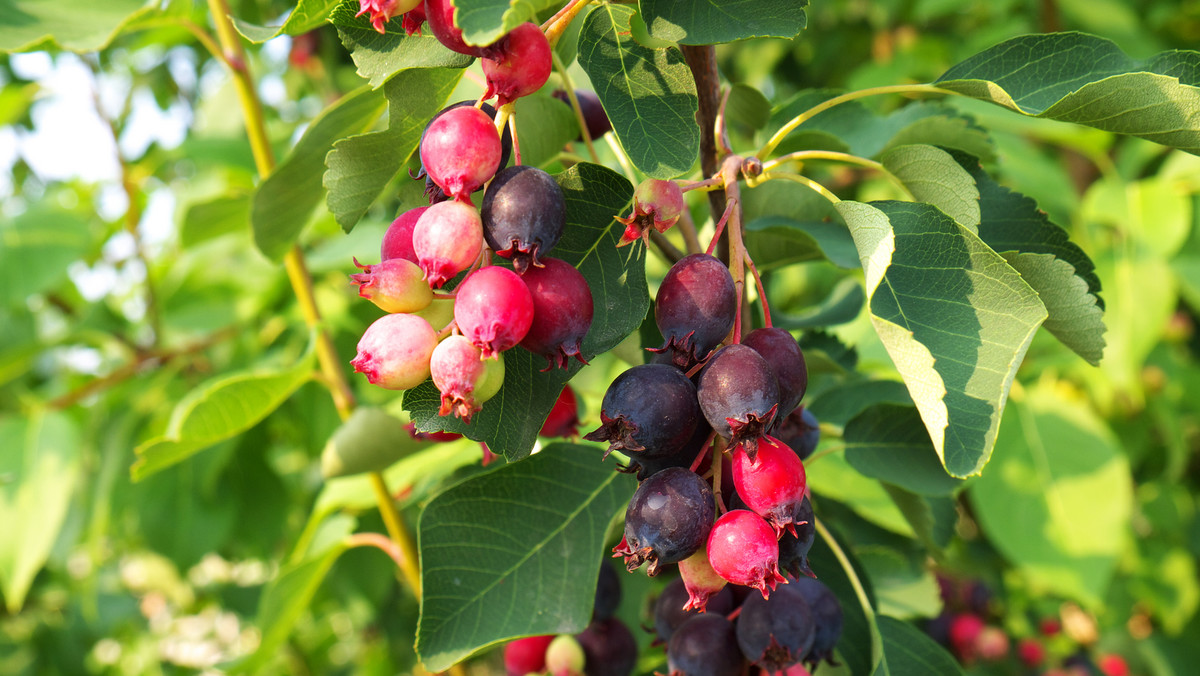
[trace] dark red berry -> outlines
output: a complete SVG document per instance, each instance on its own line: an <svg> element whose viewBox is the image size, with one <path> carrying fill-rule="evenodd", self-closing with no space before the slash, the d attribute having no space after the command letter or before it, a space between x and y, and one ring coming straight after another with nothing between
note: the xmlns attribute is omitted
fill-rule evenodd
<svg viewBox="0 0 1200 676"><path fill-rule="evenodd" d="M807 407L801 406L791 412L776 429L775 433L777 437L793 450L802 460L806 460L815 450L820 439L819 422Z"/></svg>
<svg viewBox="0 0 1200 676"><path fill-rule="evenodd" d="M539 432L539 436L554 438L560 437L574 439L578 434L578 429L580 422L578 415L578 402L574 392L569 385L565 385Z"/></svg>
<svg viewBox="0 0 1200 676"><path fill-rule="evenodd" d="M589 90L576 89L575 94L585 121L587 131L590 138L598 139L613 128L611 123L597 95ZM570 106L570 99L565 89L560 89L554 92L553 96ZM576 140L582 140L582 133Z"/></svg>
<svg viewBox="0 0 1200 676"><path fill-rule="evenodd" d="M676 262L668 272L656 295L655 320L666 342L663 346L652 351L670 354L672 362L684 370L702 359L723 340L733 327L737 304L737 299L733 281L728 269L720 260L706 254L692 254Z"/></svg>
<svg viewBox="0 0 1200 676"><path fill-rule="evenodd" d="M817 664L823 660L833 663L833 651L842 633L843 621L843 614L840 603L836 596L825 584L813 578L807 577L800 577L791 581L788 587L789 591L794 591L804 598L811 613L814 624L814 635L812 645L803 660L809 664L810 669L815 669Z"/></svg>
<svg viewBox="0 0 1200 676"><path fill-rule="evenodd" d="M682 372L668 365L644 364L630 368L618 376L610 385L603 400L601 415L602 426L584 437L589 440L610 443L608 451L619 450L662 457L673 454L689 442L701 417L694 385Z"/></svg>
<svg viewBox="0 0 1200 676"><path fill-rule="evenodd" d="M759 440L769 428L778 409L779 396L777 383L769 365L756 351L743 345L733 344L720 349L710 357L699 378L698 399L705 417L717 433L730 440L731 447L742 446L753 460Z"/></svg>
<svg viewBox="0 0 1200 676"><path fill-rule="evenodd" d="M490 247L503 257L512 259L514 269L523 274L530 265L541 266L541 257L546 256L560 238L565 225L566 211L563 193L556 181L543 170L525 165L518 165L500 170L488 187L482 203L481 214L485 239Z"/></svg>
<svg viewBox="0 0 1200 676"><path fill-rule="evenodd" d="M556 367L566 370L572 357L585 364L581 351L581 344L591 326L593 315L593 301L590 288L582 273L561 259L545 258L541 267L527 268L522 277L530 292L534 306L534 318L529 330L520 345L530 351L547 359L546 371Z"/></svg>
<svg viewBox="0 0 1200 676"><path fill-rule="evenodd" d="M546 667L545 657L547 649L556 636L552 635L534 636L514 640L506 644L504 651L504 662L507 676L526 676L526 674L542 672Z"/></svg>
<svg viewBox="0 0 1200 676"><path fill-rule="evenodd" d="M754 330L742 338L742 344L749 346L759 353L772 369L778 383L780 394L780 407L777 413L777 421L781 421L798 406L806 391L808 382L807 365L799 345L794 337L786 330L776 327L767 327Z"/></svg>
<svg viewBox="0 0 1200 676"><path fill-rule="evenodd" d="M1018 643L1017 652L1018 657L1027 667L1034 668L1041 666L1046 657L1046 650L1042 643L1033 638L1025 638Z"/></svg>
<svg viewBox="0 0 1200 676"><path fill-rule="evenodd" d="M478 213L467 202L449 201L429 206L418 220L413 230L413 246L426 279L432 287L439 288L447 281L468 268L478 259L483 247L481 220Z"/></svg>
<svg viewBox="0 0 1200 676"><path fill-rule="evenodd" d="M526 285L517 274L506 268L490 266L479 269L468 276L456 290L455 305L455 320L459 329L477 347L481 350L484 358L495 359L499 353L515 346L524 338L531 325L534 311L533 300Z"/></svg>
<svg viewBox="0 0 1200 676"><path fill-rule="evenodd" d="M806 488L806 473L802 462L792 450L773 437L766 436L758 440L756 453L753 460L741 446L733 448L732 459L734 484L739 496L748 508L763 517L780 533L785 529L795 535L795 525Z"/></svg>
<svg viewBox="0 0 1200 676"><path fill-rule="evenodd" d="M502 149L500 136L491 118L484 112L471 106L461 106L447 110L430 122L420 142L420 157L422 165L430 178L450 197L461 200L469 200L469 195L494 176L500 166Z"/></svg>
<svg viewBox="0 0 1200 676"><path fill-rule="evenodd" d="M422 206L406 211L395 219L384 234L381 245L381 261L386 261L393 258L401 258L414 263L420 263L413 247L413 232L418 219L429 207Z"/></svg>
<svg viewBox="0 0 1200 676"><path fill-rule="evenodd" d="M686 468L670 468L657 473L641 483L627 507L625 518L624 540L612 551L624 556L627 569L631 572L648 561L647 575L656 576L663 565L679 562L692 554L705 544L716 512L712 492L706 481Z"/></svg>
<svg viewBox="0 0 1200 676"><path fill-rule="evenodd" d="M739 647L734 623L722 616L709 613L690 618L674 631L667 648L668 667L670 674L682 676L739 676L743 671L746 661Z"/></svg>
<svg viewBox="0 0 1200 676"><path fill-rule="evenodd" d="M816 632L815 619L807 603L801 594L791 589L790 585L779 589L768 599L752 595L743 603L737 626L737 639L742 651L750 661L770 672L780 671L800 662L809 652L813 644Z"/></svg>
<svg viewBox="0 0 1200 676"><path fill-rule="evenodd" d="M778 546L774 530L763 518L748 510L730 510L716 521L709 535L707 550L709 561L715 571L730 583L757 588L765 599L778 584L787 582L778 571Z"/></svg>
<svg viewBox="0 0 1200 676"><path fill-rule="evenodd" d="M416 429L415 423L410 422L405 425L405 429L413 440L432 442L444 442L453 441L462 438L461 434L442 431L434 432L421 432Z"/></svg>
<svg viewBox="0 0 1200 676"><path fill-rule="evenodd" d="M681 189L675 182L661 179L646 179L636 188L634 196L634 212L629 216L614 219L627 226L617 246L625 246L639 239L646 240L652 230L663 233L677 222L686 206ZM706 254L693 254L697 256L706 256Z"/></svg>
<svg viewBox="0 0 1200 676"><path fill-rule="evenodd" d="M680 578L673 581L665 587L655 602L654 613L654 627L658 641L665 643L669 641L675 630L688 619L700 615L701 611L697 609L686 609L690 596L684 581ZM727 586L709 600L705 612L723 616L732 612L735 606L733 590Z"/></svg>
<svg viewBox="0 0 1200 676"><path fill-rule="evenodd" d="M430 377L430 359L437 342L437 334L425 319L409 314L387 314L370 325L358 343L356 356L351 362L355 371L365 374L369 382L391 390L406 390L419 384Z"/></svg>
<svg viewBox="0 0 1200 676"><path fill-rule="evenodd" d="M630 676L637 661L638 651L637 642L628 628L621 620L614 616L606 620L594 621L581 633L575 636L584 650L586 658L584 670L586 676Z"/></svg>
<svg viewBox="0 0 1200 676"><path fill-rule="evenodd" d="M481 66L487 80L487 89L483 97L490 99L493 95L497 96L497 106L503 106L517 99L537 91L545 84L553 67L550 44L537 24L526 22L516 27L494 45L498 53L491 57L482 59Z"/></svg>
<svg viewBox="0 0 1200 676"><path fill-rule="evenodd" d="M463 54L476 57L491 57L496 51L488 46L483 47L470 45L463 41L461 28L455 22L456 8L452 0L425 0L425 15L431 31L439 42L450 50Z"/></svg>
<svg viewBox="0 0 1200 676"><path fill-rule="evenodd" d="M402 27L407 36L422 35L421 27L426 21L424 2L422 1L417 4L413 9L405 13L402 18Z"/></svg>

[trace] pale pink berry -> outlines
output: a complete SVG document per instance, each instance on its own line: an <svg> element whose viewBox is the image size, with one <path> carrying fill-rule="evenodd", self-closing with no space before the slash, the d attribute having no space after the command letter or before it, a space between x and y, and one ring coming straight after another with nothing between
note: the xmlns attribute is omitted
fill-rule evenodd
<svg viewBox="0 0 1200 676"><path fill-rule="evenodd" d="M682 609L704 612L709 600L723 589L727 584L726 580L716 573L709 561L706 547L702 547L691 556L679 562L679 571L689 597Z"/></svg>
<svg viewBox="0 0 1200 676"><path fill-rule="evenodd" d="M452 414L469 423L473 414L479 410L483 402L495 395L503 381L503 361L482 361L481 352L465 336L453 335L443 340L433 351L430 364L431 377L441 393L441 405L438 414L443 416Z"/></svg>
<svg viewBox="0 0 1200 676"><path fill-rule="evenodd" d="M359 286L359 295L369 300L386 312L393 313L408 313L420 311L429 306L433 299L432 290L424 279L422 269L414 263L400 258L394 258L375 265L362 265L355 259L355 265L365 272L350 275L352 282Z"/></svg>
<svg viewBox="0 0 1200 676"><path fill-rule="evenodd" d="M447 201L430 206L418 219L413 232L413 246L426 278L433 287L440 288L444 283L469 267L479 256L483 247L482 223L478 212L467 203L456 201Z"/></svg>
<svg viewBox="0 0 1200 676"><path fill-rule="evenodd" d="M406 390L419 384L430 377L430 358L438 342L436 333L426 320L411 314L388 314L372 323L364 333L358 344L358 354L351 362L355 371L365 374L369 382L391 390Z"/></svg>
<svg viewBox="0 0 1200 676"><path fill-rule="evenodd" d="M656 179L646 179L636 188L634 196L634 212L628 217L618 217L614 219L627 226L619 242L618 247L630 244L639 239L647 240L652 227L662 234L678 221L686 207L681 188L672 181Z"/></svg>

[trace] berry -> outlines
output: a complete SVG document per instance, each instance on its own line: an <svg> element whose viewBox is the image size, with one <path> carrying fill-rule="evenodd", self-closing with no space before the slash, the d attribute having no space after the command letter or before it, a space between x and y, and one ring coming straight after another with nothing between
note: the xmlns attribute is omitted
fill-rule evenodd
<svg viewBox="0 0 1200 676"><path fill-rule="evenodd" d="M636 188L634 196L634 212L628 217L614 219L627 226L617 246L625 246L639 239L647 239L652 228L662 234L677 222L686 207L681 188L672 181L657 179L646 179ZM705 254L695 254L692 256L708 256Z"/></svg>
<svg viewBox="0 0 1200 676"><path fill-rule="evenodd" d="M757 442L757 452L753 460L741 446L735 446L732 456L734 486L739 496L748 508L763 517L780 533L785 528L794 535L797 517L806 488L806 474L802 461L792 450L773 437L766 436Z"/></svg>
<svg viewBox="0 0 1200 676"><path fill-rule="evenodd" d="M420 160L429 177L450 197L461 200L469 200L469 195L494 176L500 166L502 147L500 136L491 118L484 112L472 106L459 106L446 110L432 120L424 132L420 144Z"/></svg>
<svg viewBox="0 0 1200 676"><path fill-rule="evenodd" d="M516 27L494 45L499 51L494 57L482 59L481 66L487 80L487 89L484 95L485 100L497 95L497 106L501 106L537 91L545 84L552 70L551 48L548 41L537 24L526 22Z"/></svg>
<svg viewBox="0 0 1200 676"><path fill-rule="evenodd" d="M707 543L707 552L710 563L719 576L732 583L756 588L766 599L777 584L787 582L778 571L778 547L774 530L763 518L748 510L730 510L713 524Z"/></svg>
<svg viewBox="0 0 1200 676"><path fill-rule="evenodd" d="M682 448L690 440L701 417L696 397L696 388L683 373L670 366L653 364L643 364L627 369L610 384L603 400L601 414L602 426L583 437L589 441L609 442L608 452L619 450L661 457L669 455Z"/></svg>
<svg viewBox="0 0 1200 676"><path fill-rule="evenodd" d="M997 661L1003 659L1009 653L1009 640L1007 635L1000 627L986 626L977 637L974 646L974 652L986 661Z"/></svg>
<svg viewBox="0 0 1200 676"><path fill-rule="evenodd" d="M737 299L732 278L727 268L720 260L706 254L694 254L685 257L674 264L665 277L656 296L655 315L656 323L666 342L663 346L652 351L670 354L672 362L685 370L702 359L723 340L733 327L737 304Z"/></svg>
<svg viewBox="0 0 1200 676"><path fill-rule="evenodd" d="M589 90L576 89L575 94L585 121L586 128L590 138L597 139L612 129L612 125L597 95ZM570 98L564 89L554 91L553 96L570 106ZM576 140L582 141L582 133Z"/></svg>
<svg viewBox="0 0 1200 676"><path fill-rule="evenodd" d="M387 313L409 313L419 311L429 306L433 299L432 290L424 278L421 268L416 264L402 258L393 258L376 265L362 265L355 259L355 265L365 272L350 275L351 281L359 287L359 295L369 300Z"/></svg>
<svg viewBox="0 0 1200 676"><path fill-rule="evenodd" d="M581 344L591 326L593 315L593 298L586 279L575 267L559 259L545 258L541 267L531 267L525 270L522 279L528 288L534 305L533 322L520 345L530 351L546 358L548 364L544 371L557 367L566 370L572 357L587 365L581 353Z"/></svg>
<svg viewBox="0 0 1200 676"><path fill-rule="evenodd" d="M413 313L427 320L436 329L440 331L444 330L453 320L454 298L434 298L430 305L424 309Z"/></svg>
<svg viewBox="0 0 1200 676"><path fill-rule="evenodd" d="M486 190L481 209L484 237L489 246L502 257L511 258L516 271L523 274L530 265L541 266L541 258L559 241L565 225L566 209L562 190L551 175L540 169L524 165L518 165L503 169L497 174Z"/></svg>
<svg viewBox="0 0 1200 676"><path fill-rule="evenodd" d="M621 587L619 578L612 565L602 560L597 583L592 617L592 621L605 620L613 616L621 601Z"/></svg>
<svg viewBox="0 0 1200 676"><path fill-rule="evenodd" d="M1100 671L1106 676L1129 676L1130 672L1128 665L1124 659L1120 656L1115 654L1109 654L1100 657L1098 664Z"/></svg>
<svg viewBox="0 0 1200 676"><path fill-rule="evenodd" d="M613 550L615 554L624 555L627 569L631 572L648 561L647 575L653 576L659 573L662 565L678 562L690 556L705 544L716 512L711 489L705 481L689 470L682 468L670 468L655 474L641 483L627 507L625 518L624 540Z"/></svg>
<svg viewBox="0 0 1200 676"><path fill-rule="evenodd" d="M554 638L547 648L545 654L545 668L550 676L582 676L583 670L586 658L582 647L573 636L564 634Z"/></svg>
<svg viewBox="0 0 1200 676"><path fill-rule="evenodd" d="M780 671L801 661L812 648L816 633L816 621L808 604L800 593L788 587L780 588L771 598L751 596L743 603L737 626L737 637L740 648L750 661L770 672Z"/></svg>
<svg viewBox="0 0 1200 676"><path fill-rule="evenodd" d="M369 12L371 23L375 30L381 34L387 34L383 25L396 15L406 13L421 3L421 0L360 0L360 9L355 18Z"/></svg>
<svg viewBox="0 0 1200 676"><path fill-rule="evenodd" d="M373 322L364 333L357 346L357 356L351 362L355 371L365 374L369 382L391 390L406 390L422 382L430 377L430 358L438 342L436 333L426 320L411 314L388 314Z"/></svg>
<svg viewBox="0 0 1200 676"><path fill-rule="evenodd" d="M574 392L569 385L565 385L539 432L539 436L554 438L558 437L574 439L578 434L578 429L580 422L578 415L578 403ZM535 306L535 323L536 321L536 304Z"/></svg>
<svg viewBox="0 0 1200 676"><path fill-rule="evenodd" d="M704 612L710 599L726 588L727 582L715 572L708 560L706 548L701 546L696 552L689 557L679 562L679 567L681 578L688 593L688 601L684 606L684 610L695 610Z"/></svg>
<svg viewBox="0 0 1200 676"><path fill-rule="evenodd" d="M974 657L975 643L985 625L983 619L976 615L969 613L961 613L952 618L949 630L949 638L950 644L961 657L965 659Z"/></svg>
<svg viewBox="0 0 1200 676"><path fill-rule="evenodd" d="M1046 653L1045 647L1039 641L1029 638L1025 638L1018 642L1017 653L1018 657L1022 663L1031 668L1039 667L1045 661Z"/></svg>
<svg viewBox="0 0 1200 676"><path fill-rule="evenodd" d="M437 345L431 357L430 368L433 381L441 393L441 405L438 414L444 416L452 413L469 424L472 414L479 410L481 404L496 393L499 388L494 381L503 381L503 361L482 361L480 350L462 335L451 335ZM499 365L501 371L497 374L490 373L488 367L491 363Z"/></svg>
<svg viewBox="0 0 1200 676"><path fill-rule="evenodd" d="M808 554L815 540L815 519L812 506L809 499L806 495L801 501L794 520L794 533L785 531L779 541L779 567L794 577L805 575L809 577L815 577L808 563Z"/></svg>
<svg viewBox="0 0 1200 676"><path fill-rule="evenodd" d="M731 441L731 448L743 447L754 460L759 440L770 426L778 409L779 391L775 378L766 362L754 349L738 344L723 347L713 355L701 372L697 389L699 403L704 415L717 433Z"/></svg>
<svg viewBox="0 0 1200 676"><path fill-rule="evenodd" d="M413 9L405 13L402 18L402 27L407 36L422 35L421 27L426 21L424 2L422 1L417 4Z"/></svg>
<svg viewBox="0 0 1200 676"><path fill-rule="evenodd" d="M759 353L769 365L776 378L780 393L780 405L776 420L780 421L798 406L806 391L808 382L807 366L799 344L789 332L783 329L774 327L758 328L746 335L742 340L742 344L749 346Z"/></svg>
<svg viewBox="0 0 1200 676"><path fill-rule="evenodd" d="M777 427L775 431L776 436L795 452L801 460L805 460L812 455L818 444L820 437L819 423L817 419L807 407L802 406L789 413Z"/></svg>
<svg viewBox="0 0 1200 676"><path fill-rule="evenodd" d="M547 649L556 636L551 634L542 636L532 636L515 640L506 644L504 651L504 660L507 676L524 676L529 673L542 672L546 667L546 655Z"/></svg>
<svg viewBox="0 0 1200 676"><path fill-rule="evenodd" d="M667 585L656 600L654 611L654 627L658 641L665 642L669 641L675 630L690 618L698 615L703 611L696 609L685 609L690 597L686 584L682 579L676 579ZM727 586L710 599L705 612L723 616L729 614L735 607L734 595L731 587Z"/></svg>
<svg viewBox="0 0 1200 676"><path fill-rule="evenodd" d="M449 197L433 180L423 166L417 177L424 177L426 183L425 192L430 204L446 201ZM509 160L512 147L512 138L511 129L506 125L501 138L501 154L499 164L500 169L505 167ZM476 100L463 100L450 105L444 108L433 117L423 130L421 140L423 141L430 125L446 112L450 110L462 107L475 107ZM483 103L478 107L494 122L497 112L493 106L487 103Z"/></svg>
<svg viewBox="0 0 1200 676"><path fill-rule="evenodd" d="M593 622L581 633L575 637L583 647L586 658L584 670L586 676L630 676L637 661L638 649L636 641L626 625L615 616L605 620Z"/></svg>
<svg viewBox="0 0 1200 676"><path fill-rule="evenodd" d="M418 220L428 207L423 206L406 211L394 220L385 233L381 245L381 261L386 261L393 258L401 258L416 263L420 262L413 247L413 231Z"/></svg>
<svg viewBox="0 0 1200 676"><path fill-rule="evenodd" d="M467 44L463 41L461 28L457 26L454 20L455 8L452 0L425 0L425 15L430 28L435 37L442 45L455 52L475 57L492 57L496 50L488 46L482 47Z"/></svg>
<svg viewBox="0 0 1200 676"><path fill-rule="evenodd" d="M534 312L533 300L526 285L517 274L508 269L496 266L488 266L473 272L457 288L455 303L455 320L459 329L481 351L484 358L495 359L499 353L515 346L524 338L531 325Z"/></svg>
<svg viewBox="0 0 1200 676"><path fill-rule="evenodd" d="M823 660L833 663L832 657L835 646L841 636L844 618L840 603L837 598L827 586L813 578L803 577L791 581L788 590L796 592L803 597L812 615L815 627L813 642L804 659L814 670L819 662Z"/></svg>
<svg viewBox="0 0 1200 676"><path fill-rule="evenodd" d="M405 429L411 438L415 440L429 442L444 442L453 441L462 438L461 434L442 431L436 432L421 432L416 429L415 423L410 422L405 425Z"/></svg>
<svg viewBox="0 0 1200 676"><path fill-rule="evenodd" d="M739 676L742 672L746 661L739 647L734 624L723 616L712 614L703 614L688 619L673 633L667 648L668 667L670 674L685 676Z"/></svg>
<svg viewBox="0 0 1200 676"><path fill-rule="evenodd" d="M439 203L427 208L415 225L413 233L413 246L419 260L419 264L431 286L439 288L447 281L468 268L478 259L482 248L482 226L478 213L469 204L453 201Z"/></svg>

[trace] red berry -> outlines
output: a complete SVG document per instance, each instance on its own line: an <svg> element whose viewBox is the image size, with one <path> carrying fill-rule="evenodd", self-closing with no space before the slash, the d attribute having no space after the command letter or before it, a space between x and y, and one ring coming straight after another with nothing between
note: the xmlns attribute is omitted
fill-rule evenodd
<svg viewBox="0 0 1200 676"><path fill-rule="evenodd" d="M481 350L484 358L497 359L499 353L515 346L524 338L532 323L534 311L534 304L528 288L518 275L509 269L496 266L490 266L478 270L467 277L457 289L455 303L455 319L459 329L477 347Z"/></svg>
<svg viewBox="0 0 1200 676"><path fill-rule="evenodd" d="M1098 664L1100 670L1107 676L1129 676L1130 672L1129 668L1125 660L1121 656L1114 654L1111 654L1100 657Z"/></svg>
<svg viewBox="0 0 1200 676"><path fill-rule="evenodd" d="M545 635L543 636L532 636L512 641L505 646L504 653L504 660L507 676L524 676L529 673L537 673L543 671L546 666L546 651L556 635Z"/></svg>
<svg viewBox="0 0 1200 676"><path fill-rule="evenodd" d="M375 265L362 265L355 259L355 265L365 272L350 275L352 282L359 286L359 295L369 300L386 312L393 313L409 313L419 311L429 306L433 299L432 290L424 279L421 268L413 262L400 258L394 258Z"/></svg>
<svg viewBox="0 0 1200 676"><path fill-rule="evenodd" d="M738 494L747 507L764 518L780 533L785 527L792 535L796 534L795 525L806 488L806 473L802 462L794 452L780 441L770 436L766 436L758 441L756 455L752 460L742 447L735 447L732 460L734 484Z"/></svg>
<svg viewBox="0 0 1200 676"><path fill-rule="evenodd" d="M1021 640L1018 644L1017 653L1020 660L1027 666L1033 668L1041 665L1045 659L1046 655L1045 647L1038 641L1030 638L1026 638Z"/></svg>
<svg viewBox="0 0 1200 676"><path fill-rule="evenodd" d="M416 263L420 262L413 247L413 232L416 224L420 217L429 207L423 206L406 211L396 218L385 233L381 245L381 260L385 261L394 258L401 258Z"/></svg>
<svg viewBox="0 0 1200 676"><path fill-rule="evenodd" d="M437 334L425 319L409 314L390 314L382 317L370 325L358 343L358 354L351 362L356 372L364 373L370 383L394 390L406 390L419 384L430 377L430 359L437 342Z"/></svg>
<svg viewBox="0 0 1200 676"><path fill-rule="evenodd" d="M520 344L526 349L547 359L548 363L546 370L556 367L566 370L572 357L587 365L581 354L581 343L591 326L593 315L593 298L586 279L575 267L559 259L545 258L542 267L529 267L521 277L528 288L534 305L534 317L528 332Z"/></svg>
<svg viewBox="0 0 1200 676"><path fill-rule="evenodd" d="M536 24L527 22L516 27L494 45L500 52L493 57L481 59L481 67L488 81L484 99L497 95L497 106L502 106L519 98L535 92L545 84L552 69L551 49L548 40Z"/></svg>
<svg viewBox="0 0 1200 676"><path fill-rule="evenodd" d="M442 431L436 432L421 432L416 430L415 423L410 422L405 425L405 429L413 440L432 442L444 442L453 441L462 438L461 434Z"/></svg>
<svg viewBox="0 0 1200 676"><path fill-rule="evenodd" d="M952 619L949 631L949 637L951 645L962 658L972 658L975 653L975 643L985 625L983 619L976 615L969 613L962 613L957 615Z"/></svg>
<svg viewBox="0 0 1200 676"><path fill-rule="evenodd" d="M481 47L470 45L463 41L461 28L456 25L455 18L455 7L452 0L425 0L425 14L430 28L437 40L446 47L451 50L459 53L477 57L489 57L494 55L495 50L489 47Z"/></svg>
<svg viewBox="0 0 1200 676"><path fill-rule="evenodd" d="M777 585L787 581L778 571L778 546L774 530L763 518L748 510L731 510L719 518L713 526L708 538L707 551L710 564L719 576L732 583L757 588L766 599Z"/></svg>
<svg viewBox="0 0 1200 676"><path fill-rule="evenodd" d="M1047 617L1042 620L1039 625L1039 630L1043 636L1050 637L1057 635L1062 630L1062 626L1058 619L1051 617Z"/></svg>
<svg viewBox="0 0 1200 676"><path fill-rule="evenodd" d="M503 361L482 361L480 350L462 335L451 335L437 345L431 356L430 369L433 381L441 393L441 405L438 414L444 416L451 413L469 423L472 414L479 410L481 404L495 394L503 380ZM493 364L499 367L498 373L488 367Z"/></svg>
<svg viewBox="0 0 1200 676"><path fill-rule="evenodd" d="M422 35L421 27L426 21L424 2L419 2L414 8L404 14L402 18L402 27L407 36Z"/></svg>
<svg viewBox="0 0 1200 676"><path fill-rule="evenodd" d="M666 231L678 221L686 205L680 187L672 181L656 179L647 179L637 186L634 196L634 212L629 216L615 219L627 226L617 246L623 246L639 239L647 240L651 228L661 233Z"/></svg>
<svg viewBox="0 0 1200 676"><path fill-rule="evenodd" d="M472 265L478 258L482 249L482 225L478 212L466 203L455 201L448 201L431 206L421 215L413 230L413 246L426 279L434 288L440 288L444 283Z"/></svg>
<svg viewBox="0 0 1200 676"><path fill-rule="evenodd" d="M560 437L573 439L577 436L580 423L578 416L578 404L575 394L569 385L565 385L539 432L540 436L553 438Z"/></svg>
<svg viewBox="0 0 1200 676"><path fill-rule="evenodd" d="M502 148L500 136L491 119L485 112L472 106L460 106L446 111L434 119L427 128L420 143L420 156L422 164L429 176L448 196L461 200L469 200L469 195L490 179L500 167Z"/></svg>

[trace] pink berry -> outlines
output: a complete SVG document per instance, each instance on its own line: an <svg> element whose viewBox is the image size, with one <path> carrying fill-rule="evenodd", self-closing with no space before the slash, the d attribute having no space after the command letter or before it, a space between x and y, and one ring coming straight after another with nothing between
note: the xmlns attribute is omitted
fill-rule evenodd
<svg viewBox="0 0 1200 676"><path fill-rule="evenodd" d="M422 0L360 0L360 10L355 16L360 16L365 13L369 13L372 26L381 34L386 34L384 24L396 15L410 11L419 4Z"/></svg>
<svg viewBox="0 0 1200 676"><path fill-rule="evenodd" d="M532 323L534 312L533 300L526 285L516 273L506 268L490 266L479 269L467 277L457 289L455 301L455 318L458 328L477 347L482 351L484 358L496 359L499 353L515 346L524 338Z"/></svg>
<svg viewBox="0 0 1200 676"><path fill-rule="evenodd" d="M543 636L532 636L512 641L505 646L504 653L504 660L507 676L524 676L529 673L538 673L544 671L546 666L545 659L546 651L551 642L555 639L555 635L545 635Z"/></svg>
<svg viewBox="0 0 1200 676"><path fill-rule="evenodd" d="M488 114L472 106L461 106L446 111L434 119L427 128L420 143L420 160L430 179L449 196L456 199L469 201L469 196L492 177L500 167L502 148L500 135Z"/></svg>
<svg viewBox="0 0 1200 676"><path fill-rule="evenodd" d="M679 562L679 571L688 594L688 600L683 607L684 611L693 610L705 612L709 600L721 591L727 585L726 580L716 573L708 559L706 547L702 547L691 556Z"/></svg>
<svg viewBox="0 0 1200 676"><path fill-rule="evenodd" d="M488 47L481 47L470 45L463 41L461 28L456 25L455 18L456 8L451 0L425 0L425 14L430 28L437 40L446 47L451 50L459 53L477 57L489 57L494 55L495 50Z"/></svg>
<svg viewBox="0 0 1200 676"><path fill-rule="evenodd" d="M575 438L578 434L578 429L580 422L578 415L578 403L574 392L569 385L565 385L539 432L539 436L552 437Z"/></svg>
<svg viewBox="0 0 1200 676"><path fill-rule="evenodd" d="M414 263L400 258L386 260L378 265L362 265L355 258L355 265L365 272L350 275L352 282L359 286L359 295L369 300L386 312L393 313L409 313L419 311L429 306L433 299L432 290L424 279L421 268Z"/></svg>
<svg viewBox="0 0 1200 676"><path fill-rule="evenodd" d="M992 626L986 626L977 637L974 646L975 652L983 659L989 661L997 661L1003 659L1009 652L1009 639L1006 633L998 627Z"/></svg>
<svg viewBox="0 0 1200 676"><path fill-rule="evenodd" d="M497 96L497 106L501 106L537 91L546 83L552 69L551 49L548 40L536 24L527 22L516 27L497 43L499 53L495 57L482 59L481 66L487 80L485 99Z"/></svg>
<svg viewBox="0 0 1200 676"><path fill-rule="evenodd" d="M556 637L547 648L545 656L545 668L550 676L583 676L585 660L585 654L582 647L575 637L568 634L563 634Z"/></svg>
<svg viewBox="0 0 1200 676"><path fill-rule="evenodd" d="M433 351L430 364L431 375L434 383L441 393L441 404L438 415L446 416L451 413L469 423L472 414L479 410L481 401L477 401L474 395L477 388L487 376L485 362L481 360L481 353L469 340L460 335L452 335L443 340Z"/></svg>
<svg viewBox="0 0 1200 676"><path fill-rule="evenodd" d="M413 248L413 232L416 224L420 217L429 207L423 206L406 211L396 218L385 233L381 245L381 260L385 261L394 258L402 258L418 264L419 260Z"/></svg>
<svg viewBox="0 0 1200 676"><path fill-rule="evenodd" d="M421 215L414 228L413 235L413 246L426 278L433 287L439 288L447 281L473 264L478 258L483 246L481 221L478 212L466 203L448 200L431 206Z"/></svg>
<svg viewBox="0 0 1200 676"><path fill-rule="evenodd" d="M351 362L355 371L365 374L369 382L391 390L406 390L419 384L430 377L430 359L437 342L437 334L425 319L409 314L388 314L371 324L358 343L358 354Z"/></svg>
<svg viewBox="0 0 1200 676"><path fill-rule="evenodd" d="M751 510L763 517L774 527L777 534L782 534L784 527L795 536L795 521L805 494L806 475L803 463L793 451L777 439L765 435L757 444L757 452L753 460L743 447L735 447L732 460L734 484L738 495Z"/></svg>
<svg viewBox="0 0 1200 676"><path fill-rule="evenodd" d="M1029 638L1021 640L1018 644L1017 653L1020 660L1027 666L1033 668L1040 666L1046 658L1046 649L1039 641Z"/></svg>
<svg viewBox="0 0 1200 676"><path fill-rule="evenodd" d="M647 179L637 186L634 196L634 212L629 216L615 219L627 226L619 242L618 247L630 244L638 239L647 240L651 228L661 233L666 231L678 221L686 205L680 187L672 181L656 179Z"/></svg>
<svg viewBox="0 0 1200 676"><path fill-rule="evenodd" d="M1129 676L1130 672L1128 665L1120 655L1112 654L1102 656L1099 660L1098 666L1105 676Z"/></svg>
<svg viewBox="0 0 1200 676"><path fill-rule="evenodd" d="M758 589L766 599L778 584L788 581L778 572L778 545L774 530L762 517L748 510L732 510L721 516L714 524L708 538L707 549L709 561L716 573L729 582Z"/></svg>
<svg viewBox="0 0 1200 676"><path fill-rule="evenodd" d="M587 365L581 354L581 343L590 328L593 317L593 298L586 279L575 267L560 259L544 258L542 267L530 266L521 277L530 292L534 307L534 318L529 330L520 345L530 351L546 358L548 363L546 370L556 367L566 370L572 357Z"/></svg>
<svg viewBox="0 0 1200 676"><path fill-rule="evenodd" d="M965 659L973 658L975 654L975 643L985 626L983 619L973 613L962 613L953 617L949 630L950 645L955 649L959 656Z"/></svg>

